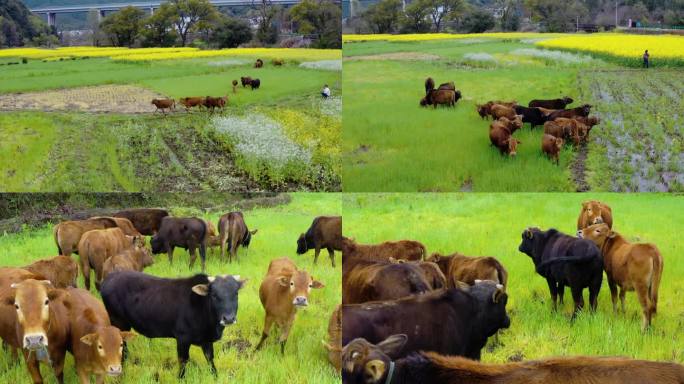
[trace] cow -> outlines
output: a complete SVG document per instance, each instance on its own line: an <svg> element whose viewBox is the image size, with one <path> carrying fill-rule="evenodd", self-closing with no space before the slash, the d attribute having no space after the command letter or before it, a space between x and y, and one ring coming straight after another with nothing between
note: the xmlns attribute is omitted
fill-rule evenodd
<svg viewBox="0 0 684 384"><path fill-rule="evenodd" d="M490 130L495 129L503 129L508 131L512 134L517 130L521 128L523 124L521 115L515 115L511 120L506 117L501 117L494 120L490 125Z"/></svg>
<svg viewBox="0 0 684 384"><path fill-rule="evenodd" d="M91 268L95 273L95 287L99 290L103 277L103 265L106 260L120 252L131 248L140 246L135 237L125 236L123 232L119 227L100 230L93 230L88 232L83 235L79 243L79 261L80 269L84 279L86 289L90 291L90 282Z"/></svg>
<svg viewBox="0 0 684 384"><path fill-rule="evenodd" d="M262 68L263 66L263 61L260 59L258 59L255 61L254 68Z"/></svg>
<svg viewBox="0 0 684 384"><path fill-rule="evenodd" d="M149 208L138 208L136 209L129 209L120 211L111 216L116 217L125 218L131 221L133 225L142 235L153 236L160 228L162 219L170 214L165 209Z"/></svg>
<svg viewBox="0 0 684 384"><path fill-rule="evenodd" d="M568 118L583 117L587 117L591 110L592 106L588 104L581 105L583 106L570 109L562 110L558 110L552 113L547 116L547 120L554 120L560 117Z"/></svg>
<svg viewBox="0 0 684 384"><path fill-rule="evenodd" d="M431 77L427 77L424 84L425 88L425 92L426 96L430 93L430 91L434 89L435 88L435 84L433 79Z"/></svg>
<svg viewBox="0 0 684 384"><path fill-rule="evenodd" d="M246 85L250 85L252 80L252 78L248 76L244 77L241 77L241 83L243 87L243 89Z"/></svg>
<svg viewBox="0 0 684 384"><path fill-rule="evenodd" d="M113 272L128 270L141 272L147 267L152 265L155 262L147 248L141 247L136 247L134 248L125 250L114 255L104 261L102 276L105 280L107 276Z"/></svg>
<svg viewBox="0 0 684 384"><path fill-rule="evenodd" d="M415 265L419 267L422 271L423 275L428 283L431 289L439 289L447 287L447 279L445 275L440 268L435 262L431 261L415 261L397 260L391 257L388 262L397 264L400 263L410 263Z"/></svg>
<svg viewBox="0 0 684 384"><path fill-rule="evenodd" d="M543 153L547 155L550 159L555 160L556 165L559 165L559 154L564 144L564 139L548 134L543 134L541 142L541 148Z"/></svg>
<svg viewBox="0 0 684 384"><path fill-rule="evenodd" d="M179 99L180 104L182 104L185 108L187 113L190 109L191 108L196 107L201 108L204 104L204 102L205 98L201 97L185 97Z"/></svg>
<svg viewBox="0 0 684 384"><path fill-rule="evenodd" d="M607 224L609 228L612 228L613 220L611 207L602 202L594 200L583 201L580 214L577 221L577 230L583 229L591 225L603 223Z"/></svg>
<svg viewBox="0 0 684 384"><path fill-rule="evenodd" d="M580 144L581 140L580 134L579 123L573 119L560 118L553 121L548 121L544 123L544 134L547 134L563 140L572 140L576 146Z"/></svg>
<svg viewBox="0 0 684 384"><path fill-rule="evenodd" d="M491 109L493 105L501 105L506 107L513 108L517 105L517 101L513 100L514 101L502 101L499 100L495 101L489 101L484 104L476 104L476 109L481 118L484 119L491 115Z"/></svg>
<svg viewBox="0 0 684 384"><path fill-rule="evenodd" d="M252 236L258 232L258 228L250 231L245 223L243 213L238 211L227 213L221 216L218 223L221 251L221 260L225 257L226 246L228 246L229 262L233 262L233 257L237 263L238 260L238 250L241 245L247 250L250 244Z"/></svg>
<svg viewBox="0 0 684 384"><path fill-rule="evenodd" d="M208 109L213 113L216 108L223 109L227 103L228 101L228 97L227 95L223 97L218 97L206 96L204 100L204 106Z"/></svg>
<svg viewBox="0 0 684 384"><path fill-rule="evenodd" d="M489 136L491 144L497 148L501 155L507 154L512 157L517 154L517 146L523 142L520 141L512 137L512 127L521 126L522 123L517 123L521 121L517 119L513 122L508 121L504 116L499 120L495 121L490 125Z"/></svg>
<svg viewBox="0 0 684 384"><path fill-rule="evenodd" d="M510 326L510 320L506 311L507 296L502 285L489 281L481 281L470 287L443 289L390 301L348 305L342 306L343 346L356 338L364 338L371 342L379 342L394 334L405 333L411 335L401 355L420 350L431 351L451 355L456 355L478 360L489 337Z"/></svg>
<svg viewBox="0 0 684 384"><path fill-rule="evenodd" d="M61 222L53 227L53 235L60 255L69 256L73 253L78 254L78 245L82 235L89 230L111 228L117 227L117 223L112 218L93 218L95 219L90 219L74 221L67 221Z"/></svg>
<svg viewBox="0 0 684 384"><path fill-rule="evenodd" d="M134 330L147 338L176 338L179 363L179 379L184 377L191 344L201 346L213 374L217 376L214 360L213 343L221 338L225 327L235 323L237 319L239 290L244 286L247 280L241 280L239 276L224 275L220 276L195 275L191 277L173 279L156 277L139 272L125 271L110 274L103 283L101 292L103 301L113 325L124 331Z"/></svg>
<svg viewBox="0 0 684 384"><path fill-rule="evenodd" d="M71 347L74 358L77 375L81 384L89 384L91 375L95 375L97 383L104 383L105 376L119 376L122 372L122 351L124 342L132 338L136 335L131 332L121 332L118 328L111 326L108 314L103 304L86 290L71 287L68 291L70 300L70 337Z"/></svg>
<svg viewBox="0 0 684 384"><path fill-rule="evenodd" d="M144 238L141 233L137 230L130 220L126 218L116 217L93 217L90 219L110 219L115 221L117 227L121 229L126 236L136 237L140 245L144 245Z"/></svg>
<svg viewBox="0 0 684 384"><path fill-rule="evenodd" d="M459 282L470 285L474 285L477 280L487 280L502 284L505 288L508 284L508 273L502 264L495 257L470 257L457 253L445 256L435 253L433 253L428 260L436 264L447 279L446 286L450 288L460 287Z"/></svg>
<svg viewBox="0 0 684 384"><path fill-rule="evenodd" d="M166 113L167 109L171 110L175 110L175 100L166 98L164 99L156 99L156 98L151 101L151 104L155 105L156 109L155 112L162 111L160 112Z"/></svg>
<svg viewBox="0 0 684 384"><path fill-rule="evenodd" d="M417 352L403 358L396 359L410 339L404 334L396 334L373 344L362 338L354 339L342 349L342 384L389 384L441 383L448 384L464 383L475 384L523 384L542 383L565 384L589 384L593 383L610 384L684 384L684 365L671 362L657 362L616 357L565 357L501 364L485 364L457 356L445 356L432 352Z"/></svg>
<svg viewBox="0 0 684 384"><path fill-rule="evenodd" d="M55 288L77 287L78 265L70 256L58 256L54 258L39 260L22 268L36 275L41 276L50 281Z"/></svg>
<svg viewBox="0 0 684 384"><path fill-rule="evenodd" d="M259 350L263 345L270 332L271 328L274 323L281 329L281 334L279 339L281 354L284 354L285 346L298 309L309 306L308 296L311 290L323 288L324 284L316 280L306 271L297 269L295 263L287 257L271 260L266 276L259 287L259 295L261 303L265 310L265 320L261 338L255 349Z"/></svg>
<svg viewBox="0 0 684 384"><path fill-rule="evenodd" d="M547 280L552 299L553 311L557 308L557 297L559 296L562 305L565 286L570 286L574 302L573 320L584 305L583 289L589 287L589 299L592 311L596 311L598 294L601 288L603 272L603 260L600 249L591 241L572 237L553 229L543 231L538 228L527 228L522 233L522 240L519 246L519 251L529 256L534 263L536 272Z"/></svg>
<svg viewBox="0 0 684 384"><path fill-rule="evenodd" d="M515 120L517 116L514 108L497 104L491 105L491 114L494 120L504 117L510 120Z"/></svg>
<svg viewBox="0 0 684 384"><path fill-rule="evenodd" d="M594 126L600 124L600 118L595 116L576 116L574 119L581 123L586 125L587 126L589 130Z"/></svg>
<svg viewBox="0 0 684 384"><path fill-rule="evenodd" d="M33 383L42 383L43 379L39 367L39 362L44 362L52 367L58 383L64 384L63 372L65 355L70 345L69 309L68 294L65 290L53 288L49 281L28 279L11 285L12 293L6 296L1 304L15 309L15 324L16 340L22 348L27 367L31 376Z"/></svg>
<svg viewBox="0 0 684 384"><path fill-rule="evenodd" d="M342 340L342 334L341 305L338 305L333 312L329 321L328 332L329 341L323 343L325 348L328 352L328 359L331 364L336 369L338 373L341 372L341 362Z"/></svg>
<svg viewBox="0 0 684 384"><path fill-rule="evenodd" d="M232 80L232 90L234 94L237 93L237 89L238 81L236 80Z"/></svg>
<svg viewBox="0 0 684 384"><path fill-rule="evenodd" d="M249 84L252 90L259 89L260 85L260 80L257 78L253 79L252 79Z"/></svg>
<svg viewBox="0 0 684 384"><path fill-rule="evenodd" d="M314 258L314 264L315 266L321 249L327 249L331 262L333 268L335 268L334 250L342 251L342 216L319 216L314 219L311 225L305 233L300 234L297 243L297 248L296 253L300 255L304 254L311 249L315 249Z"/></svg>
<svg viewBox="0 0 684 384"><path fill-rule="evenodd" d="M545 100L541 99L536 99L532 100L528 103L528 107L532 108L533 107L538 107L550 109L565 109L566 106L573 103L573 99L567 96L560 99L549 99Z"/></svg>
<svg viewBox="0 0 684 384"><path fill-rule="evenodd" d="M272 62L273 65L276 66L280 66L284 65L284 60L282 59L273 59Z"/></svg>
<svg viewBox="0 0 684 384"><path fill-rule="evenodd" d="M164 217L161 222L160 230L152 237L151 243L152 253L155 254L167 253L170 265L173 261L173 254L175 247L179 247L188 250L190 254L190 259L189 268L193 267L196 260L196 249L199 248L202 272L204 272L206 267L206 239L207 227L204 220L194 217L190 218Z"/></svg>
<svg viewBox="0 0 684 384"><path fill-rule="evenodd" d="M359 244L352 239L343 237L342 240L342 247L343 263L345 259L358 258L373 261L388 261L390 257L396 259L400 259L413 261L418 260L423 260L427 255L427 251L425 245L417 241L410 240L388 241L378 244Z"/></svg>
<svg viewBox="0 0 684 384"><path fill-rule="evenodd" d="M439 89L435 90L431 90L426 96L425 99L427 104L432 105L436 109L438 105L443 104L451 107L455 106L455 104L461 97L460 91L451 90L445 89Z"/></svg>
<svg viewBox="0 0 684 384"><path fill-rule="evenodd" d="M350 304L374 301L396 299L414 294L427 292L432 289L431 281L426 278L424 270L414 263L399 263L387 261L377 261L356 258L343 261L342 286L343 291L342 300L344 304Z"/></svg>
<svg viewBox="0 0 684 384"><path fill-rule="evenodd" d="M590 240L596 244L602 251L607 278L611 293L611 297L614 311L617 312L617 306L618 286L620 290L620 298L623 314L625 310L625 297L626 291L636 291L642 310L642 331L651 326L652 318L657 312L658 291L663 271L663 258L657 247L653 244L647 243L631 243L618 233L614 231L605 223L600 223L592 225L577 232L578 237Z"/></svg>
<svg viewBox="0 0 684 384"><path fill-rule="evenodd" d="M539 108L532 108L521 106L516 106L514 107L516 114L523 115L522 119L523 123L530 123L531 128L534 128L539 125L543 125L548 119L547 117L543 115Z"/></svg>
<svg viewBox="0 0 684 384"><path fill-rule="evenodd" d="M206 240L207 248L213 252L220 247L221 243L220 237L217 230L215 225L209 220L205 220L207 227Z"/></svg>

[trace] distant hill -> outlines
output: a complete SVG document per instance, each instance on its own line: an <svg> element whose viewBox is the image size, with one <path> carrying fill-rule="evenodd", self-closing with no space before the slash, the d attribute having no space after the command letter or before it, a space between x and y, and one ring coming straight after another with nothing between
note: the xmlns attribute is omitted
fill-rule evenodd
<svg viewBox="0 0 684 384"><path fill-rule="evenodd" d="M49 29L45 23L39 18L33 15L25 5L20 0L2 0L0 3L0 47L10 47L23 45L25 41L30 40L42 34L49 34Z"/></svg>

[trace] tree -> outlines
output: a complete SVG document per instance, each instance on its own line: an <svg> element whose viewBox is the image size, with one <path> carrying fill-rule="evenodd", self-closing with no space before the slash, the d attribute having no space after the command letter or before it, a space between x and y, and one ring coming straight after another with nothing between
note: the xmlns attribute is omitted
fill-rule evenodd
<svg viewBox="0 0 684 384"><path fill-rule="evenodd" d="M631 7L630 17L634 20L639 22L644 23L648 22L649 16L649 12L647 6L642 2L640 1Z"/></svg>
<svg viewBox="0 0 684 384"><path fill-rule="evenodd" d="M464 7L462 0L418 0L427 11L432 21L435 32L441 32L444 22L455 20L462 12Z"/></svg>
<svg viewBox="0 0 684 384"><path fill-rule="evenodd" d="M278 37L278 30L274 22L275 17L279 9L272 5L271 0L259 0L257 9L255 10L254 17L257 26L256 39L263 44L276 44Z"/></svg>
<svg viewBox="0 0 684 384"><path fill-rule="evenodd" d="M383 0L373 5L369 6L367 10L363 14L363 18L374 33L390 33L394 31L398 23L402 7L402 3L401 0Z"/></svg>
<svg viewBox="0 0 684 384"><path fill-rule="evenodd" d="M341 48L341 7L328 0L324 0L319 2L312 0L304 0L291 8L289 12L290 17L298 26L298 31L303 34L313 34L318 35L319 39L316 43L316 48Z"/></svg>
<svg viewBox="0 0 684 384"><path fill-rule="evenodd" d="M171 0L170 3L175 14L174 25L181 40L181 45L186 46L189 32L193 31L199 22L209 22L217 19L218 13L213 5L207 0Z"/></svg>
<svg viewBox="0 0 684 384"><path fill-rule="evenodd" d="M431 26L431 22L428 18L428 9L424 7L420 1L414 1L406 6L404 14L400 20L400 33L422 33L429 32Z"/></svg>
<svg viewBox="0 0 684 384"><path fill-rule="evenodd" d="M517 31L520 27L520 7L519 0L507 0L502 4L503 12L502 16L500 20L501 29L505 31Z"/></svg>
<svg viewBox="0 0 684 384"><path fill-rule="evenodd" d="M211 36L211 41L219 48L234 48L251 40L252 38L252 32L248 23L240 19L229 17L223 17L216 25Z"/></svg>
<svg viewBox="0 0 684 384"><path fill-rule="evenodd" d="M29 43L35 38L44 35L55 35L54 29L50 28L38 17L32 14L22 1L18 0L0 0L0 46L6 46L10 47L19 46ZM45 36L43 38L53 41L54 40Z"/></svg>
<svg viewBox="0 0 684 384"><path fill-rule="evenodd" d="M466 14L461 24L463 30L468 33L481 33L487 31L495 26L495 20L492 14L486 11L479 8L473 8Z"/></svg>
<svg viewBox="0 0 684 384"><path fill-rule="evenodd" d="M585 20L588 16L588 9L578 0L560 2L556 0L525 0L525 6L531 13L533 20L544 23L544 29L549 32L560 32L573 31L576 20Z"/></svg>
<svg viewBox="0 0 684 384"><path fill-rule="evenodd" d="M175 11L172 5L168 3L164 3L150 16L144 20L142 33L144 46L153 47L168 47L174 45L178 36L177 32L174 28L174 23L176 16Z"/></svg>
<svg viewBox="0 0 684 384"><path fill-rule="evenodd" d="M123 46L132 47L139 35L142 27L142 23L145 16L145 11L131 6L127 6L105 18L100 25L102 29L109 37L113 45L118 46Z"/></svg>

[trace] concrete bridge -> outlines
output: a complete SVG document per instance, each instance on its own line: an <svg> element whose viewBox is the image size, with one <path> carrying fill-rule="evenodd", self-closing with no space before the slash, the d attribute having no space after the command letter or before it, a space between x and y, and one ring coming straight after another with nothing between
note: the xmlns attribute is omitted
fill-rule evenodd
<svg viewBox="0 0 684 384"><path fill-rule="evenodd" d="M89 5L57 6L33 8L29 10L35 14L46 15L48 24L52 26L56 25L56 15L68 13L86 13L92 10L96 10L100 19L104 17L106 12L112 12L117 11L125 7L130 6L146 10L152 13L165 1L160 1L156 1L121 3L116 3ZM215 7L228 7L249 6L258 5L259 1L249 0L209 0ZM297 4L300 0L270 0L271 4L276 5L292 5Z"/></svg>

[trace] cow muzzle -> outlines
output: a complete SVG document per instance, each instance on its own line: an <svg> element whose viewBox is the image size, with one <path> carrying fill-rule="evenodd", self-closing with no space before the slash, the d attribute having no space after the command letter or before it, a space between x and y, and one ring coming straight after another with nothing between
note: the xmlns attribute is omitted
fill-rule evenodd
<svg viewBox="0 0 684 384"><path fill-rule="evenodd" d="M33 334L26 334L23 339L23 348L30 350L37 350L48 346L48 339L44 333L35 333Z"/></svg>
<svg viewBox="0 0 684 384"><path fill-rule="evenodd" d="M110 365L107 370L107 375L112 376L119 376L122 372L122 367L119 363L119 365Z"/></svg>
<svg viewBox="0 0 684 384"><path fill-rule="evenodd" d="M236 316L232 315L230 316L223 316L221 320L220 321L220 325L225 326L234 324L238 321L237 320Z"/></svg>
<svg viewBox="0 0 684 384"><path fill-rule="evenodd" d="M293 301L293 305L297 306L298 307L304 307L308 306L308 299L304 296L297 296Z"/></svg>

